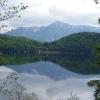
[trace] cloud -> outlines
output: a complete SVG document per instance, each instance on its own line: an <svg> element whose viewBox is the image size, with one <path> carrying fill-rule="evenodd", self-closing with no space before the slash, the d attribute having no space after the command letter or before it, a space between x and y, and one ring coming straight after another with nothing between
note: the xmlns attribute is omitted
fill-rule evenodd
<svg viewBox="0 0 100 100"><path fill-rule="evenodd" d="M78 1L74 0L22 0L21 2L23 2L25 4L29 5L29 7L26 11L19 13L23 16L22 17L21 19L17 19L9 20L9 23L11 27L29 26L40 25L45 25L57 20L72 24L84 24L93 25L97 25L97 18L100 14L99 15L100 11L100 10L98 6L92 1L94 0L76 0ZM18 3L20 3L20 0L15 0L13 3L13 5Z"/></svg>

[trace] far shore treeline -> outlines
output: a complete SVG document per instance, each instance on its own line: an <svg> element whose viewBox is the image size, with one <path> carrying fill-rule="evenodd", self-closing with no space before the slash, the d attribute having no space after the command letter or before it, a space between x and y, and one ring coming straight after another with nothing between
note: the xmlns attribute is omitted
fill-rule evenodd
<svg viewBox="0 0 100 100"><path fill-rule="evenodd" d="M22 37L15 37L2 34L0 34L0 65L15 64L19 64L31 62L42 60L45 60L53 62L59 64L63 67L72 71L84 74L95 74L100 73L100 34L91 32L92 33L86 32L81 32L83 33L78 33L67 36L59 40L48 43L41 43L36 41L30 40L26 38Z"/></svg>

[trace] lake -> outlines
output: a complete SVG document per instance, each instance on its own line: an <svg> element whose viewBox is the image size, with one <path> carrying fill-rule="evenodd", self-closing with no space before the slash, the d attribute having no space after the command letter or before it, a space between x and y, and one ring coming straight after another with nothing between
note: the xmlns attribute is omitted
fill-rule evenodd
<svg viewBox="0 0 100 100"><path fill-rule="evenodd" d="M38 95L42 100L67 100L67 98L71 95L69 94L78 95L79 99L82 100L93 100L93 89L88 87L87 84L88 81L95 79L100 79L100 75L84 75L72 72L63 68L62 66L55 63L49 61L45 61L41 60L42 61L36 61L38 62L24 64L18 65L10 65L6 66L9 67L17 72L21 74L20 80L27 88L29 92L31 91Z"/></svg>

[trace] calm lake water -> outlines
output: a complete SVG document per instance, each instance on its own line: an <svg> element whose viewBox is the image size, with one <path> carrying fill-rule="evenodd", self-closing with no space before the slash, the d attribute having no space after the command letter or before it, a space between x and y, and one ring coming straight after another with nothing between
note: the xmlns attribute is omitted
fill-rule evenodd
<svg viewBox="0 0 100 100"><path fill-rule="evenodd" d="M93 92L94 90L88 87L87 84L88 81L93 79L97 79L100 78L100 75L83 75L76 73L70 71L63 68L59 65L48 61L37 61L37 62L25 64L19 65L11 65L7 66L21 74L21 79L20 81L27 87L29 91L32 91L38 95L43 100L67 100L68 96L69 98L70 93L77 94L79 96L80 100L93 100Z"/></svg>

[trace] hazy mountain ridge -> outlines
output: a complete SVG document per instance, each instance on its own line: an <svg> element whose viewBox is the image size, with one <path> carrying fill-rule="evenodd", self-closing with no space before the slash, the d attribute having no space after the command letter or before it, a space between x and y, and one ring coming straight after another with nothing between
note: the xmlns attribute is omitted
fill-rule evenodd
<svg viewBox="0 0 100 100"><path fill-rule="evenodd" d="M72 25L65 23L57 21L58 22L55 22L47 26L37 27L24 27L18 28L12 31L10 31L6 33L5 34L13 36L17 36L21 37L20 36L29 38L29 39L45 42L49 42L57 40L62 38L63 37L67 36L74 33L83 32L95 32L100 33L100 29L99 27L95 27L82 25Z"/></svg>

